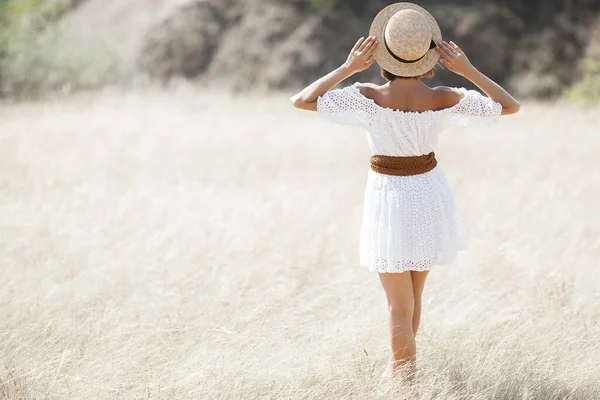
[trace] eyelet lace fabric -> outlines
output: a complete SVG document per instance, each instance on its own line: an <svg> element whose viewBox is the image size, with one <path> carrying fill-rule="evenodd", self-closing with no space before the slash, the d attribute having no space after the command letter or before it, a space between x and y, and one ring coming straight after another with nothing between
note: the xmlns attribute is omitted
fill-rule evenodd
<svg viewBox="0 0 600 400"><path fill-rule="evenodd" d="M364 196L364 204L360 236L360 256L359 265L373 272L394 272L431 270L435 265L448 265L453 263L459 251L467 248L466 237L459 209L440 164L427 173L410 176L394 176L377 173L369 168ZM371 153L395 156L412 156L426 154L435 150L440 132L449 125L485 127L493 123L501 115L502 105L474 90L458 88L465 96L454 106L443 110L419 112L400 111L382 107L360 93L358 83L347 87L329 91L317 100L317 111L326 121L365 128Z"/></svg>

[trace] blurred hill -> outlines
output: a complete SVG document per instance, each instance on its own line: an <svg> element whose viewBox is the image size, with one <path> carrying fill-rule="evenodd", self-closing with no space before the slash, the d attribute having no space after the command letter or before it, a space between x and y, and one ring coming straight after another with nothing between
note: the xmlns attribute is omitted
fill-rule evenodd
<svg viewBox="0 0 600 400"><path fill-rule="evenodd" d="M393 2L377 0L258 0L79 0L73 2L60 22L68 33L64 40L86 50L105 45L117 53L119 71L129 78L141 70L162 81L179 76L207 83L221 82L232 90L265 90L294 88L308 83L342 63L358 37L367 34L373 17L385 6ZM582 78L583 60L591 51L594 41L600 43L600 0L459 0L452 2L437 0L417 1L438 19L445 39L454 40L462 47L475 65L493 79L505 84L519 97L550 97L558 95L568 86ZM464 79L442 70L432 84L466 85ZM381 81L377 67L352 79Z"/></svg>

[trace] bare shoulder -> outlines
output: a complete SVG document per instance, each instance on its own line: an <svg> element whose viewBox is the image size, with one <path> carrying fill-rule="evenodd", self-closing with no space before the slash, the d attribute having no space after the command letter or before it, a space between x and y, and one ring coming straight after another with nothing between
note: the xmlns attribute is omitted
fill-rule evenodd
<svg viewBox="0 0 600 400"><path fill-rule="evenodd" d="M371 83L360 83L358 86L360 93L364 96L371 99L376 99L378 95L379 91L379 86L375 84Z"/></svg>
<svg viewBox="0 0 600 400"><path fill-rule="evenodd" d="M441 107L451 107L459 103L463 99L464 95L462 91L457 88L450 87L444 86L434 87L433 89L439 97L438 97Z"/></svg>

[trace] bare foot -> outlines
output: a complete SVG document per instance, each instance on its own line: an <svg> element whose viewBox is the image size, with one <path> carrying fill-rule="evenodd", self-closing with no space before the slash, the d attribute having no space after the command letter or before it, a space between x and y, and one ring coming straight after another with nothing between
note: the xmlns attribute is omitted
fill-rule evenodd
<svg viewBox="0 0 600 400"><path fill-rule="evenodd" d="M390 356L390 358L387 363L386 367L381 376L379 382L378 394L387 394L392 388L394 382L394 378L395 374L393 366L393 361Z"/></svg>
<svg viewBox="0 0 600 400"><path fill-rule="evenodd" d="M419 380L417 374L416 365L413 363L405 366L402 376L402 384L404 389L411 399L419 399L419 390L418 392L419 384Z"/></svg>
<svg viewBox="0 0 600 400"><path fill-rule="evenodd" d="M385 392L381 392L382 391L389 391L394 385L396 383L402 387L403 392L407 393L412 399L419 399L418 382L416 375L416 367L414 363L408 363L400 366L396 365L391 357L390 357L386 367L381 376L379 384L380 390L380 394Z"/></svg>

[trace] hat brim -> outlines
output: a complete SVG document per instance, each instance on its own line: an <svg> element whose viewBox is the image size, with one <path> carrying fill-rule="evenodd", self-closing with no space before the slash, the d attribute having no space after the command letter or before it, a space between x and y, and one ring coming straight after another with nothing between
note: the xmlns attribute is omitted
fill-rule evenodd
<svg viewBox="0 0 600 400"><path fill-rule="evenodd" d="M374 53L374 56L378 64L387 71L397 76L406 77L415 77L420 76L430 71L437 63L440 57L435 49L430 49L422 59L413 63L404 63L395 59L387 50L383 44L384 28L392 16L399 11L408 9L417 11L423 14L427 19L430 25L432 33L432 39L437 45L441 42L442 38L440 27L434 17L425 9L413 3L405 2L390 5L383 9L374 19L371 26L369 35L376 37L379 43Z"/></svg>

